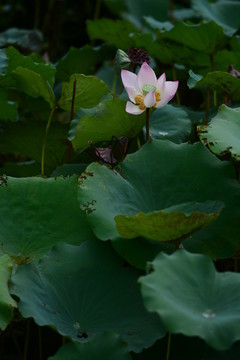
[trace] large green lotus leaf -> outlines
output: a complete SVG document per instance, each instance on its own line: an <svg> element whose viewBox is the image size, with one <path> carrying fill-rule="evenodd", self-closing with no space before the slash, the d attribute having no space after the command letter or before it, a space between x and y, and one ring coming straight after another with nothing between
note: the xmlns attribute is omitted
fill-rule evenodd
<svg viewBox="0 0 240 360"><path fill-rule="evenodd" d="M16 88L20 91L24 92L30 96L35 97L41 97L48 102L51 109L55 103L55 96L53 90L50 85L48 81L47 81L38 73L26 68L20 66L12 71L12 75L16 82Z"/></svg>
<svg viewBox="0 0 240 360"><path fill-rule="evenodd" d="M132 23L125 20L116 20L104 18L96 20L87 20L87 29L90 39L94 40L97 39L102 40L109 45L113 45L117 48L121 49L126 50L130 47L134 46L134 42L130 35L131 34L137 31L136 27Z"/></svg>
<svg viewBox="0 0 240 360"><path fill-rule="evenodd" d="M74 103L75 109L82 107L83 108L90 108L96 106L100 101L109 91L108 85L95 76L86 76L82 74L73 74L70 78L69 82L64 82L62 85L62 93L60 98L58 104L61 108L65 110L70 111L72 106L73 88L74 82L76 79L75 101Z"/></svg>
<svg viewBox="0 0 240 360"><path fill-rule="evenodd" d="M239 22L240 4L238 1L230 0L218 0L214 2L211 2L207 0L202 0L200 1L196 0L192 0L192 6L195 11L205 19L209 20L213 20L223 28L225 33L231 36L239 29Z"/></svg>
<svg viewBox="0 0 240 360"><path fill-rule="evenodd" d="M8 255L4 255L0 256L0 328L1 330L5 330L8 324L9 324L13 317L13 311L17 306L17 304L10 295L9 292L8 284L10 277L12 266L11 260Z"/></svg>
<svg viewBox="0 0 240 360"><path fill-rule="evenodd" d="M151 116L150 121L150 133L152 138L161 139L167 139L172 141L176 143L181 143L187 140L190 135L192 123L187 113L184 109L170 105L167 105L161 109L156 109Z"/></svg>
<svg viewBox="0 0 240 360"><path fill-rule="evenodd" d="M16 262L36 260L58 242L63 241L74 244L78 244L87 239L94 237L83 212L79 208L77 200L77 176L71 177L65 179L61 177L57 178L45 179L39 177L25 178L15 178L2 176L0 191L1 204L0 211L0 242L5 252L16 258Z"/></svg>
<svg viewBox="0 0 240 360"><path fill-rule="evenodd" d="M5 76L0 77L0 86L12 87L16 86L16 80L12 76L12 71L16 70L20 66L26 69L28 69L38 74L50 84L50 87L53 87L55 79L55 75L56 69L51 64L47 64L42 60L38 59L36 62L36 58L31 56L25 56L21 54L13 47L11 46L6 49L6 53L8 60L8 65Z"/></svg>
<svg viewBox="0 0 240 360"><path fill-rule="evenodd" d="M210 150L215 154L219 156L229 156L235 160L240 161L240 145L239 141L240 127L240 108L231 109L223 104L219 109L218 114L213 118L208 126L204 125L198 127L198 132L201 140L204 145L207 145Z"/></svg>
<svg viewBox="0 0 240 360"><path fill-rule="evenodd" d="M6 121L10 120L15 122L17 119L18 114L17 111L17 106L16 102L10 101L8 99L8 93L6 89L0 89L0 119Z"/></svg>
<svg viewBox="0 0 240 360"><path fill-rule="evenodd" d="M115 218L116 226L119 233L123 238L131 239L140 236L158 241L179 241L189 236L194 232L208 225L218 217L221 210L221 204L213 202L207 202L202 204L196 203L191 203L183 204L159 211L151 212L146 214L142 212L132 215L127 216L125 215L117 215Z"/></svg>
<svg viewBox="0 0 240 360"><path fill-rule="evenodd" d="M41 50L42 43L43 39L42 33L39 30L35 29L31 30L16 28L10 28L5 31L0 33L0 46L1 48L11 44L14 45L18 45L20 48L25 49L23 48L28 49L32 52L37 52Z"/></svg>
<svg viewBox="0 0 240 360"><path fill-rule="evenodd" d="M228 37L224 33L222 27L218 25L213 21L205 22L198 24L190 24L180 21L168 32L163 32L162 37L168 39L173 40L177 42L194 50L212 55L218 50L224 47L228 40ZM211 36L208 35L211 34Z"/></svg>
<svg viewBox="0 0 240 360"><path fill-rule="evenodd" d="M128 352L128 346L122 342L118 334L111 333L105 333L86 343L81 344L75 343L69 343L65 345L59 350L55 356L49 358L48 360L80 360L96 360L96 356L98 359L111 360L131 360L131 356Z"/></svg>
<svg viewBox="0 0 240 360"><path fill-rule="evenodd" d="M202 338L211 346L216 349L221 350L230 348L235 341L240 339L240 274L228 272L222 273L216 272L214 265L210 258L202 255L191 254L181 249L170 256L162 253L157 256L152 263L153 272L144 277L140 278L141 288L145 305L150 312L157 312L168 329L172 333L181 333L188 336L198 336Z"/></svg>
<svg viewBox="0 0 240 360"><path fill-rule="evenodd" d="M231 100L240 101L240 79L234 76L227 72L221 71L217 71L211 72L207 74L203 77L199 74L195 74L191 69L189 72L190 76L188 80L188 85L190 89L194 88L198 88L202 87L207 86L211 89L224 96L228 96Z"/></svg>
<svg viewBox="0 0 240 360"><path fill-rule="evenodd" d="M71 75L77 73L88 75L95 73L96 65L100 63L105 59L108 52L105 46L94 48L88 45L86 45L80 48L70 47L68 53L64 55L64 57L60 59L56 66L57 71L56 74L56 79L59 81L68 81Z"/></svg>
<svg viewBox="0 0 240 360"><path fill-rule="evenodd" d="M89 139L94 143L111 140L113 136L117 137L126 136L129 138L135 137L141 130L145 123L145 114L139 116L128 114L125 110L126 103L121 98L115 98L113 99L108 99L98 105L94 110L94 114L87 114L81 117L77 124L77 125L73 122L72 126L76 126L75 131L75 136L72 142L73 146L76 151L82 151L89 147Z"/></svg>
<svg viewBox="0 0 240 360"><path fill-rule="evenodd" d="M41 173L41 163L42 149L46 125L46 122L34 122L30 121L24 122L20 121L15 123L6 122L2 125L0 133L0 152L3 154L15 154L13 155L33 160L40 165L34 174L37 175ZM51 174L54 169L59 165L63 164L66 160L67 146L66 141L68 129L68 126L55 122L53 122L50 127L48 134L45 155L45 174Z"/></svg>
<svg viewBox="0 0 240 360"><path fill-rule="evenodd" d="M48 325L54 326L60 334L70 337L75 341L80 342L92 341L95 337L106 332L113 332L119 334L123 341L127 342L131 350L138 352L150 346L159 338L165 335L165 330L156 314L149 314L144 307L137 281L142 273L129 266L124 265L122 259L115 253L110 244L91 240L83 243L79 246L60 244L53 248L50 253L42 257L38 264L33 263L24 265L18 268L12 279L12 293L19 297L19 309L24 318L33 317L36 323L41 326Z"/></svg>
<svg viewBox="0 0 240 360"><path fill-rule="evenodd" d="M152 143L147 143L136 153L128 155L119 167L119 171L113 170L96 163L90 164L79 180L79 192L78 196L81 207L88 214L88 218L97 237L103 240L119 238L114 219L116 215L134 215L140 212L147 214L151 212L158 211L180 204L191 202L205 203L210 200L223 202L226 206L216 221L215 221L205 229L200 230L184 242L194 251L198 251L220 257L231 256L237 245L240 234L239 226L240 212L239 204L240 198L240 188L235 176L234 170L231 164L219 160L200 143L192 145L186 143L178 145L166 140L153 140Z"/></svg>

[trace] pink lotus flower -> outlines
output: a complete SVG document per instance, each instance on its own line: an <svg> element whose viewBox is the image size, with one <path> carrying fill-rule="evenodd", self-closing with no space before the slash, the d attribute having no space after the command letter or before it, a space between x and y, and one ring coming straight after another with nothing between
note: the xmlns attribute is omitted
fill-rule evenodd
<svg viewBox="0 0 240 360"><path fill-rule="evenodd" d="M121 72L121 76L123 84L128 94L130 101L127 102L126 107L126 111L131 114L140 114L145 111L146 108L152 108L150 107L160 108L167 104L174 96L177 90L178 86L178 81L166 81L166 77L164 72L157 80L155 73L151 67L144 61L137 75L134 73L123 69Z"/></svg>

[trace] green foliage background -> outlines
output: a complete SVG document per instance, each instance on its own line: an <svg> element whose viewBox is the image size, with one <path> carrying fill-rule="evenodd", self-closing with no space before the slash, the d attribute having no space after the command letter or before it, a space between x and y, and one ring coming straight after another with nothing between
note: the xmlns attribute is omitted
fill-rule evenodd
<svg viewBox="0 0 240 360"><path fill-rule="evenodd" d="M177 360L238 359L240 352L240 255L239 251L240 229L240 106L240 53L239 24L240 2L236 0L196 1L115 0L77 1L37 0L33 2L14 0L0 3L0 330L0 358L5 360L24 359L98 359L149 360L156 359ZM165 71L167 80L179 80L178 92L172 102L161 109L152 109L150 115L150 142L145 140L145 113L137 116L125 112L127 95L121 82L118 50L126 53L122 65L137 73L139 69L127 56L128 48L141 48L149 53L151 65L158 77Z"/></svg>

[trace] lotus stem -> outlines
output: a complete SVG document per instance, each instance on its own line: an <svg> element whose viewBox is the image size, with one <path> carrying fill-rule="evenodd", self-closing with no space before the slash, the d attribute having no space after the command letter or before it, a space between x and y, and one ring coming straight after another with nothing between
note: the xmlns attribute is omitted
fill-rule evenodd
<svg viewBox="0 0 240 360"><path fill-rule="evenodd" d="M238 254L236 253L234 257L234 272L236 272L237 274L238 270Z"/></svg>
<svg viewBox="0 0 240 360"><path fill-rule="evenodd" d="M28 319L26 325L26 333L25 337L24 352L23 360L27 360L28 356L28 351L30 336L31 319Z"/></svg>
<svg viewBox="0 0 240 360"><path fill-rule="evenodd" d="M71 110L70 125L74 117L74 109L75 101L76 89L77 79L75 78L73 82L73 88L72 99ZM71 153L72 145L71 141L68 140L68 144L67 159L67 164L69 164L71 160Z"/></svg>
<svg viewBox="0 0 240 360"><path fill-rule="evenodd" d="M95 9L94 16L94 20L95 20L99 19L101 6L101 0L96 0Z"/></svg>
<svg viewBox="0 0 240 360"><path fill-rule="evenodd" d="M206 114L205 125L208 125L209 115L210 98L210 91L209 87L207 87L207 91L206 106Z"/></svg>
<svg viewBox="0 0 240 360"><path fill-rule="evenodd" d="M169 332L168 335L167 351L166 356L166 360L169 360L170 359L170 355L171 341L171 332Z"/></svg>
<svg viewBox="0 0 240 360"><path fill-rule="evenodd" d="M137 138L137 145L139 150L141 147L141 145L140 140L138 135Z"/></svg>
<svg viewBox="0 0 240 360"><path fill-rule="evenodd" d="M45 133L44 137L42 150L41 163L41 176L44 176L45 168L45 152L47 139L48 133L52 118L54 112L56 108L56 104L55 103L52 109L46 126Z"/></svg>
<svg viewBox="0 0 240 360"><path fill-rule="evenodd" d="M215 67L214 58L212 54L210 56L211 69L213 73L215 71ZM217 94L215 89L213 92L214 101L214 105L216 108L217 104Z"/></svg>
<svg viewBox="0 0 240 360"><path fill-rule="evenodd" d="M213 93L214 99L214 106L217 107L217 93L215 89Z"/></svg>
<svg viewBox="0 0 240 360"><path fill-rule="evenodd" d="M40 13L41 1L39 0L35 0L35 11L34 24L34 28L38 28L39 26Z"/></svg>
<svg viewBox="0 0 240 360"><path fill-rule="evenodd" d="M101 0L96 0L94 14L93 18L94 20L98 20L100 15L101 4ZM93 48L95 44L95 40L93 38L90 43Z"/></svg>
<svg viewBox="0 0 240 360"><path fill-rule="evenodd" d="M117 73L118 72L114 71L113 79L112 92L113 96L117 95L116 94L116 89L117 77Z"/></svg>

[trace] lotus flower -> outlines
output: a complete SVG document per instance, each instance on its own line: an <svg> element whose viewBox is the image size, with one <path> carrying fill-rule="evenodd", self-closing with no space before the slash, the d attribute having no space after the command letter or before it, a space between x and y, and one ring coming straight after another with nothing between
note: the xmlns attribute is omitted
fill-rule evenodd
<svg viewBox="0 0 240 360"><path fill-rule="evenodd" d="M123 84L128 94L130 101L127 101L126 108L126 112L137 115L143 113L146 109L151 107L160 108L167 104L174 96L177 90L178 86L178 81L166 81L166 77L164 72L157 80L155 73L151 67L144 61L137 75L134 73L123 69L121 72L121 76Z"/></svg>

